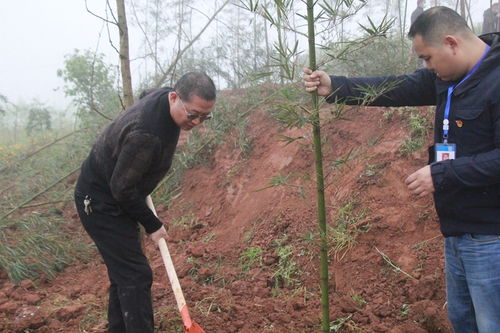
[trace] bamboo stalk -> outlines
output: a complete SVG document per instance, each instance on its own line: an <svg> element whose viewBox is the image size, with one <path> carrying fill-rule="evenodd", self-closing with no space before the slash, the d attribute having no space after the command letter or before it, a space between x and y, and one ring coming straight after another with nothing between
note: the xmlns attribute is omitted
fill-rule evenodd
<svg viewBox="0 0 500 333"><path fill-rule="evenodd" d="M320 231L320 286L322 295L321 297L322 319L322 328L323 332L328 333L330 329L329 310L328 255L327 233L326 226L326 213L324 189L324 183L321 138L321 133L317 90L312 93L313 114L312 119L316 175L317 201L317 206L318 220ZM314 27L314 0L307 0L308 41L309 47L309 66L313 71L316 70L315 34Z"/></svg>
<svg viewBox="0 0 500 333"><path fill-rule="evenodd" d="M67 200L60 200L44 202L28 205L24 205L21 207L19 208L30 208L42 206L51 204L64 203L72 201L73 200L69 199Z"/></svg>
<svg viewBox="0 0 500 333"><path fill-rule="evenodd" d="M88 128L84 128L72 132L65 135L51 142L28 153L18 160L5 165L1 168L0 169L0 173L10 168L14 165L31 157L36 154L57 143L74 134L83 130L84 130Z"/></svg>
<svg viewBox="0 0 500 333"><path fill-rule="evenodd" d="M0 221L1 221L12 214L13 213L22 208L27 204L29 203L38 197L38 196L47 192L54 187L80 169L80 165L78 167L74 169L69 173L59 179L55 182L50 185L46 188L40 191L31 197L15 207L8 212L2 216L0 217Z"/></svg>

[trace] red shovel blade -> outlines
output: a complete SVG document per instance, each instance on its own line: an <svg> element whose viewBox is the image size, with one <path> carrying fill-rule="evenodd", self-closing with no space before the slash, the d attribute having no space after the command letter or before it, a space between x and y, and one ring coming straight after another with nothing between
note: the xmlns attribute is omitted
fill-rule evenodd
<svg viewBox="0 0 500 333"><path fill-rule="evenodd" d="M181 310L180 312L181 316L185 329L185 333L205 333L205 331L195 322L191 319L187 305L184 305Z"/></svg>
<svg viewBox="0 0 500 333"><path fill-rule="evenodd" d="M193 321L191 326L189 327L185 327L185 333L205 333L205 332L197 323Z"/></svg>

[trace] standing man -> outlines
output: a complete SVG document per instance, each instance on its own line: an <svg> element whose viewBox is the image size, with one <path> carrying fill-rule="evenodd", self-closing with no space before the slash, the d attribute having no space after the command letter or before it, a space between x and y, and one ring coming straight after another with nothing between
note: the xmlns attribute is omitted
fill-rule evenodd
<svg viewBox="0 0 500 333"><path fill-rule="evenodd" d="M380 77L350 78L328 75L324 72L304 68L306 92L316 91L330 102L341 100L355 105L355 98L363 98L362 87L376 87L388 82L398 82L397 87L377 98L371 105L380 106L413 106L436 105L434 138L435 142L431 155L431 163L408 176L405 182L414 195L422 197L433 193L441 230L445 238L445 251L448 311L449 318L456 333L500 333L500 34L483 35L481 40L470 30L462 17L448 7L434 7L421 14L411 26L409 36L412 40L415 51L426 63L426 67L411 74Z"/></svg>
<svg viewBox="0 0 500 333"><path fill-rule="evenodd" d="M181 128L188 131L211 117L211 112L215 102L216 90L213 82L206 74L193 72L183 75L173 88L161 88L149 90L146 95L117 117L98 138L83 165L75 190L75 203L83 226L95 243L106 265L110 282L108 313L108 333L153 333L154 326L151 293L152 272L147 259L142 252L139 227L139 222L155 243L167 235L164 225L147 206L146 198L155 188L170 168Z"/></svg>
<svg viewBox="0 0 500 333"><path fill-rule="evenodd" d="M491 7L484 11L483 16L482 34L484 34L494 32L499 32L500 30L500 3L498 2L493 4L492 3Z"/></svg>
<svg viewBox="0 0 500 333"><path fill-rule="evenodd" d="M423 13L425 4L425 0L417 0L417 8L412 12L411 17L411 24L413 24L418 17Z"/></svg>

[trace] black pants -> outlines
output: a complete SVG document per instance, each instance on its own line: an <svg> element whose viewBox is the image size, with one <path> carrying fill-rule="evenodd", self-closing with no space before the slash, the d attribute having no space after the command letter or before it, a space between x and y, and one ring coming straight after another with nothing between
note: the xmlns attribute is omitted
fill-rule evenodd
<svg viewBox="0 0 500 333"><path fill-rule="evenodd" d="M152 272L147 259L143 254L140 242L140 232L138 223L109 205L105 203L92 199L90 206L92 210L88 215L84 210L84 195L77 192L75 196L75 202L80 219L85 229L95 243L107 267L109 279L111 283L109 293L108 319L109 323L108 333L149 333L154 331L154 324L151 294Z"/></svg>

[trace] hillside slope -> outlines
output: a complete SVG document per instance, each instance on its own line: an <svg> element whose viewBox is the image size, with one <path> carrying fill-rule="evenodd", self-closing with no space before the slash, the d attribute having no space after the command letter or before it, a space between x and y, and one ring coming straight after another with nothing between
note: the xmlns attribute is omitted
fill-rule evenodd
<svg viewBox="0 0 500 333"><path fill-rule="evenodd" d="M169 224L169 246L193 317L208 332L320 332L320 318L318 229L315 213L314 163L307 129L282 129L278 123L269 117L266 106L252 114L248 135L252 138L252 150L245 158L229 139L217 148L206 163L185 173L181 193L168 208L161 205L157 207L160 217ZM424 150L400 156L400 148L410 134L404 112L380 108L355 108L346 113L343 120L332 121L323 127L328 218L331 243L330 260L330 308L333 332L451 332L446 318L442 242L431 198L415 199L404 186L404 178L425 164L427 158ZM0 332L105 332L107 283L105 267L96 255L95 260L70 267L58 277L39 286L27 281L16 287L2 278L0 293ZM182 332L182 327L159 253L151 244L147 243L146 251L155 273L153 289L157 332ZM82 230L70 204L66 213L76 233ZM287 145L277 135L307 138ZM417 114L423 115L427 110L412 110Z"/></svg>

